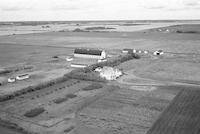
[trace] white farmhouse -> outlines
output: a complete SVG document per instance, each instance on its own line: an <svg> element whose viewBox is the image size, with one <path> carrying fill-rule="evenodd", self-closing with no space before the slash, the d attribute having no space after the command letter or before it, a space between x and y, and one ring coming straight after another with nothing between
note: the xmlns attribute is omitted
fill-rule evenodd
<svg viewBox="0 0 200 134"><path fill-rule="evenodd" d="M107 66L103 67L103 68L100 73L100 75L101 77L106 79L109 80L115 80L120 76L122 75L122 72L118 69L110 67L105 67Z"/></svg>
<svg viewBox="0 0 200 134"><path fill-rule="evenodd" d="M106 57L106 52L104 50L92 49L88 49L78 48L74 50L74 57L83 58L98 59L105 59Z"/></svg>

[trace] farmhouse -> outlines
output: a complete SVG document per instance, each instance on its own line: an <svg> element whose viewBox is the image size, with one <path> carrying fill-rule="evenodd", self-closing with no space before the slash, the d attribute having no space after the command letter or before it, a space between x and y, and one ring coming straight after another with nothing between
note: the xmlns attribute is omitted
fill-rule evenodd
<svg viewBox="0 0 200 134"><path fill-rule="evenodd" d="M106 52L104 50L92 49L88 49L78 48L74 50L74 57L84 58L97 59L105 59L106 57Z"/></svg>
<svg viewBox="0 0 200 134"><path fill-rule="evenodd" d="M103 67L103 68L100 73L100 75L101 77L106 79L109 80L115 80L120 76L122 75L122 72L118 69L110 67L105 67L107 66Z"/></svg>

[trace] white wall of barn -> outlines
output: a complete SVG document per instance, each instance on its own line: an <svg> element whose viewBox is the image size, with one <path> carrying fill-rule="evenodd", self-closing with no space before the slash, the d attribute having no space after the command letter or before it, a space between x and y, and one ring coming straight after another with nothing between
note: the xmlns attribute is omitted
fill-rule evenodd
<svg viewBox="0 0 200 134"><path fill-rule="evenodd" d="M101 56L96 55L82 54L76 54L75 52L74 57L84 58L97 59L103 59L103 58L102 54Z"/></svg>

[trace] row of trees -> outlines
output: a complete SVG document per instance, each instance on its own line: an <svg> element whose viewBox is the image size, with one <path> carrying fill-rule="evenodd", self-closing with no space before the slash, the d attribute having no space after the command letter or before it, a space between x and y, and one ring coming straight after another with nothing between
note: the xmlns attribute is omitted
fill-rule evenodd
<svg viewBox="0 0 200 134"><path fill-rule="evenodd" d="M129 54L117 57L113 59L107 60L109 61L94 64L82 69L76 69L72 71L71 72L66 74L59 78L57 78L53 80L46 82L41 83L37 85L27 87L21 90L19 90L7 95L0 96L0 102L9 100L21 95L25 94L46 88L51 86L55 84L61 83L65 81L67 81L71 79L75 79L91 81L100 82L106 82L106 80L105 79L100 77L98 74L93 71L94 70L98 67L110 66L113 67L118 65L123 62L125 62L132 59L139 59L140 57L136 54L132 53L131 55L129 52Z"/></svg>

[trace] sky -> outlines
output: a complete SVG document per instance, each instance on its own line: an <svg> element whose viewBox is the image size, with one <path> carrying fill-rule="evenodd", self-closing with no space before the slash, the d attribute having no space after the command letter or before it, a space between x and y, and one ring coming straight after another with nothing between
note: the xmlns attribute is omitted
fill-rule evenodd
<svg viewBox="0 0 200 134"><path fill-rule="evenodd" d="M165 19L163 20L174 19L200 19L200 0L0 0L0 21L56 21L63 20L67 21L74 20L160 20Z"/></svg>

